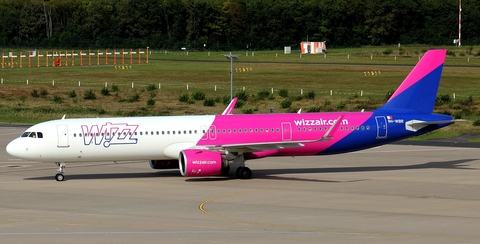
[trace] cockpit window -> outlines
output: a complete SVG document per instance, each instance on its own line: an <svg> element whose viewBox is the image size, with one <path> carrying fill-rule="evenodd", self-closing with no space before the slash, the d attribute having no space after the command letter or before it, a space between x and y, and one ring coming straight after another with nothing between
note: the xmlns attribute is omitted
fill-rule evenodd
<svg viewBox="0 0 480 244"><path fill-rule="evenodd" d="M39 132L25 132L20 136L23 137L38 138L43 138L43 133Z"/></svg>

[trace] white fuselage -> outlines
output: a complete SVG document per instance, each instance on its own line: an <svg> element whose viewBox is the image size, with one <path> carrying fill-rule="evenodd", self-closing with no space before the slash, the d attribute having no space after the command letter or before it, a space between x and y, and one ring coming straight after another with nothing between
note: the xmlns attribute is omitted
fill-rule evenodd
<svg viewBox="0 0 480 244"><path fill-rule="evenodd" d="M26 132L42 133L42 138L25 136L17 138L8 145L7 150L11 155L21 155L21 158L47 162L57 161L66 162L105 161L146 160L178 159L179 151L193 146L200 140L210 124L212 124L215 116L181 116L182 120L177 117L149 117L76 119L67 119L50 121L31 126Z"/></svg>

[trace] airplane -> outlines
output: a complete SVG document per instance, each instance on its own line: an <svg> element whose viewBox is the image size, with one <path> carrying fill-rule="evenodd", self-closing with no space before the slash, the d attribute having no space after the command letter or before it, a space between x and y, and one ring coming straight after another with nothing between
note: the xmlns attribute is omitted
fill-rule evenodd
<svg viewBox="0 0 480 244"><path fill-rule="evenodd" d="M231 168L235 170L236 178L247 179L252 178L252 171L244 165L247 160L269 157L326 155L345 153L374 147L426 133L458 122L451 116L433 113L434 106L445 60L446 50L429 50L417 64L385 104L374 111L349 112L289 113L267 114L232 114L236 99L233 100L221 115L165 116L106 118L78 118L53 120L34 125L7 145L6 150L10 155L23 159L44 162L56 162L58 169L55 179L62 182L65 178L65 163L140 160L148 160L152 169L166 169L179 168L181 175L188 177L206 177L229 174Z"/></svg>

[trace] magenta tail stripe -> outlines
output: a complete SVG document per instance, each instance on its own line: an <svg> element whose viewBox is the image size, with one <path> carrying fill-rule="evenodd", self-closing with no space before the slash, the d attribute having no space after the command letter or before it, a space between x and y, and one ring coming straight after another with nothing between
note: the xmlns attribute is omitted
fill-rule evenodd
<svg viewBox="0 0 480 244"><path fill-rule="evenodd" d="M390 99L391 100L406 90L424 77L444 63L444 57L447 50L431 50L426 52L424 56L409 74L401 85L392 96Z"/></svg>

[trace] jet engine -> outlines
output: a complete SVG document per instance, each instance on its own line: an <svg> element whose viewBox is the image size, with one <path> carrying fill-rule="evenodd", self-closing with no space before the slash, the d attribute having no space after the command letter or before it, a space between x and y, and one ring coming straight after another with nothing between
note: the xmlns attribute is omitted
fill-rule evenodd
<svg viewBox="0 0 480 244"><path fill-rule="evenodd" d="M186 177L191 177L212 176L219 175L225 172L228 173L229 169L228 162L222 159L223 152L215 152L206 150L188 149L180 152L179 157L179 166L181 174Z"/></svg>
<svg viewBox="0 0 480 244"><path fill-rule="evenodd" d="M149 163L151 168L154 169L174 169L178 168L179 164L178 165L178 160L150 160Z"/></svg>

